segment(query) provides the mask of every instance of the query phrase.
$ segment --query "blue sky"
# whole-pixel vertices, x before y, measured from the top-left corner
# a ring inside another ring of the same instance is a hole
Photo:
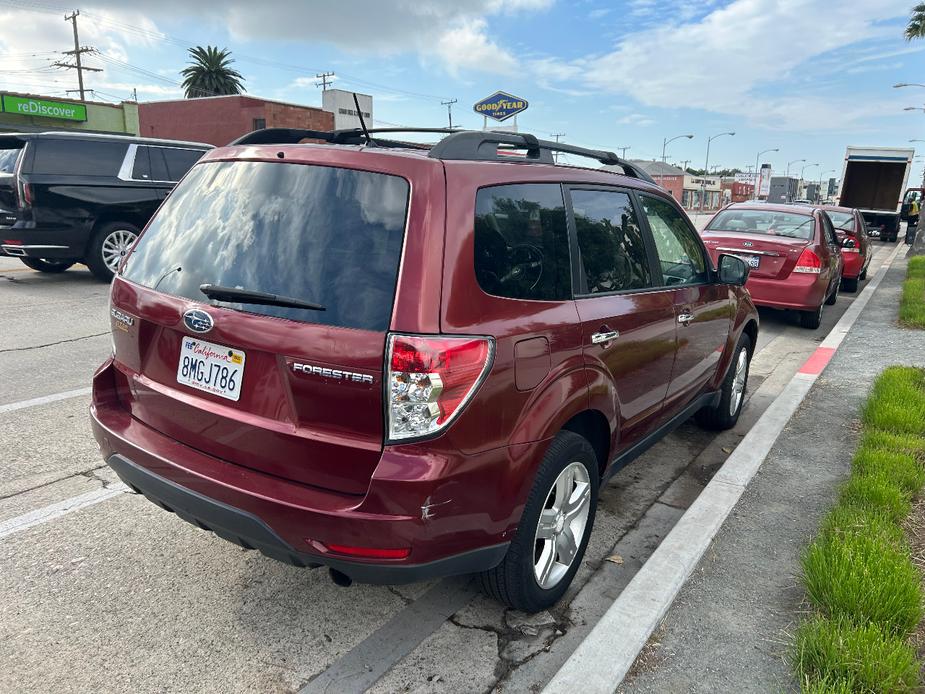
[[[807,179],[841,167],[845,144],[903,146],[912,138],[925,139],[925,112],[904,112],[903,106],[925,106],[925,88],[892,89],[894,82],[925,82],[925,40],[907,43],[901,35],[912,0],[723,0],[628,0],[624,2],[541,0],[352,0],[325,2],[163,0],[141,13],[140,4],[100,0],[81,7],[81,42],[98,47],[106,57],[87,61],[106,70],[87,79],[104,99],[127,97],[135,86],[142,100],[175,97],[187,43],[210,44],[231,48],[251,94],[299,103],[321,105],[313,74],[322,70],[336,72],[335,86],[373,94],[377,122],[421,126],[446,124],[446,109],[439,101],[455,97],[454,124],[481,128],[481,118],[472,111],[473,102],[499,89],[527,98],[531,108],[519,118],[519,127],[542,136],[564,132],[564,141],[612,149],[628,146],[627,157],[660,158],[663,138],[691,132],[695,137],[670,144],[669,159],[703,166],[708,135],[734,130],[737,135],[713,141],[710,164],[747,168],[761,149],[780,148],[761,158],[782,173],[790,160],[807,159]],[[47,68],[53,50],[66,50],[72,38],[61,7],[52,2],[0,1],[0,88],[54,94],[73,87],[74,75]],[[921,159],[912,176],[922,177]]]

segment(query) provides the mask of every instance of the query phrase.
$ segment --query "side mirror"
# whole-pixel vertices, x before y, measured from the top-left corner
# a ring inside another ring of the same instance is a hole
[[[747,263],[740,258],[736,256],[725,254],[719,255],[718,272],[720,283],[737,286],[742,286],[746,283],[749,273],[749,267]]]
[[[846,237],[841,241],[841,247],[848,249],[857,247],[857,243],[854,238]]]

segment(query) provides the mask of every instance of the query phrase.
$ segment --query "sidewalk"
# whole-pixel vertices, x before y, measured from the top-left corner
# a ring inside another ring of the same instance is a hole
[[[901,251],[874,295],[829,364],[776,442],[771,452],[715,538],[712,546],[676,599],[663,622],[620,687],[620,692],[765,692],[797,689],[786,655],[804,597],[798,578],[800,554],[818,528],[821,517],[833,505],[839,483],[847,477],[851,458],[857,443],[858,412],[875,377],[890,364],[925,365],[925,334],[898,328],[896,322],[901,286],[907,263]]]

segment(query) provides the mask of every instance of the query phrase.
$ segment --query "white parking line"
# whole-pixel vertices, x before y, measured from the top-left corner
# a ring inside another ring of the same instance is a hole
[[[49,505],[10,519],[0,522],[0,540],[21,531],[56,519],[71,512],[96,504],[128,491],[127,487],[121,483],[117,483],[111,486],[84,493]]]
[[[653,632],[664,617],[686,581],[709,547],[713,539],[758,470],[778,437],[876,290],[899,251],[898,246],[887,255],[874,277],[836,324],[823,342],[749,431],[700,495],[681,518],[587,636],[543,690],[543,694],[572,694],[580,681],[583,694],[609,693],[616,690]]]
[[[0,405],[0,414],[2,414],[23,409],[90,394],[93,388],[87,387],[77,389],[39,397],[21,401]]]

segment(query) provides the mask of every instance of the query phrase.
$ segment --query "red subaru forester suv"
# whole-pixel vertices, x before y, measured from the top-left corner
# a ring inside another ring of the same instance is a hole
[[[292,565],[329,567],[336,582],[398,583],[454,574],[477,573],[486,592],[513,607],[534,612],[558,601],[577,571],[591,532],[600,483],[692,414],[708,428],[730,428],[739,416],[758,327],[757,312],[743,287],[749,270],[739,258],[721,255],[715,268],[699,236],[671,197],[615,155],[508,133],[450,131],[433,147],[386,139],[381,132],[268,129],[208,153],[181,182],[145,229],[111,285],[112,356],[93,376],[93,430],[105,460],[132,489],[197,526]],[[625,174],[553,164],[553,150],[624,166]]]

